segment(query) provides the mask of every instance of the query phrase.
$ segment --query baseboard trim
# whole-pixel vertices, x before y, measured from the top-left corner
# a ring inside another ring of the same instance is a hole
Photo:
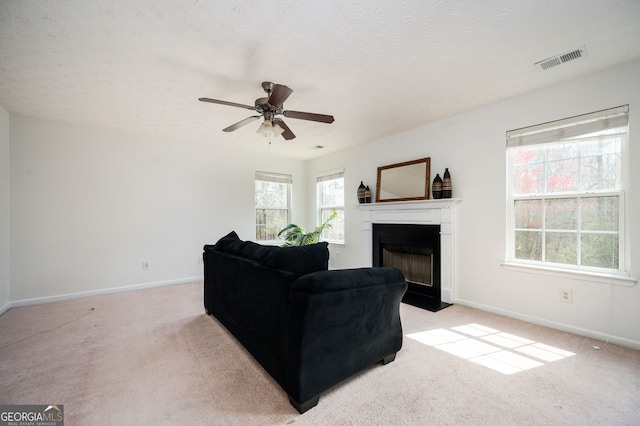
[[[605,333],[585,328],[549,320],[539,317],[533,316],[488,305],[478,303],[463,299],[456,299],[455,303],[488,312],[520,320],[558,330],[586,337],[603,342],[606,342],[620,346],[636,350],[640,350],[640,342],[626,338]]]
[[[7,303],[1,307],[0,308],[0,315],[4,314],[5,312],[11,308],[11,303],[9,302]]]
[[[202,275],[193,277],[188,277],[177,279],[136,284],[132,285],[93,290],[87,291],[50,296],[11,301],[0,309],[0,316],[10,308],[26,306],[41,304],[74,299],[86,297],[117,293],[158,287],[172,285],[190,283],[204,280]]]

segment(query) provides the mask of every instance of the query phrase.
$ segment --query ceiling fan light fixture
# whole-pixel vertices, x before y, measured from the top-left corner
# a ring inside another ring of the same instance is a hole
[[[273,132],[275,136],[280,135],[285,131],[278,123],[275,123],[272,128],[273,128]]]
[[[273,133],[273,126],[271,120],[266,119],[258,129],[256,132],[266,136]]]

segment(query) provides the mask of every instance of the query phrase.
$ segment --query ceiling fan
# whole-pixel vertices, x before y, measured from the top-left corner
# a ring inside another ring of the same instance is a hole
[[[288,118],[307,120],[331,124],[334,120],[334,116],[313,113],[285,110],[283,104],[293,91],[293,90],[286,86],[269,82],[262,82],[262,89],[267,93],[267,97],[257,98],[253,106],[209,98],[199,98],[200,101],[242,108],[258,112],[260,115],[251,116],[228,127],[222,130],[225,132],[231,132],[254,121],[264,117],[264,121],[258,129],[257,132],[267,136],[270,142],[272,137],[280,135],[287,140],[295,139],[295,135],[279,116],[282,115]]]

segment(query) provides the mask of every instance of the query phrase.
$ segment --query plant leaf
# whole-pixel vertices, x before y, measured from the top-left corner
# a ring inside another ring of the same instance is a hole
[[[284,247],[310,245],[318,242],[322,233],[324,230],[332,227],[331,221],[337,217],[337,213],[335,210],[325,222],[319,225],[311,232],[306,232],[304,228],[294,224],[289,224],[277,233],[278,237],[284,236],[285,241],[282,246]]]

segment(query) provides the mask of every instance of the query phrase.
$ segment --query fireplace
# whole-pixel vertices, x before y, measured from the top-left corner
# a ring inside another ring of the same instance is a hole
[[[384,265],[398,267],[404,272],[410,287],[405,302],[417,305],[421,303],[433,307],[447,306],[454,302],[455,286],[455,270],[454,266],[455,248],[455,206],[462,200],[458,199],[433,200],[361,204],[359,208],[363,211],[363,253],[365,266]],[[373,236],[382,229],[382,236]],[[408,230],[397,233],[400,228]],[[402,241],[406,236],[409,242]],[[423,293],[419,297],[414,293]],[[377,243],[383,241],[382,247]]]
[[[395,267],[403,271],[408,287],[402,302],[433,311],[436,311],[451,305],[441,301],[441,280],[440,225],[400,224],[390,224],[374,223],[372,230],[373,266]]]

